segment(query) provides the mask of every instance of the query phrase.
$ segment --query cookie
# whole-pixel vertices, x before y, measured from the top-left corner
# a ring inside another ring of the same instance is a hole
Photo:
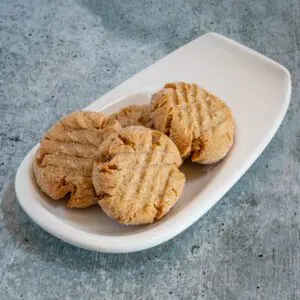
[[[191,154],[191,161],[203,164],[212,164],[224,158],[232,147],[234,138],[234,120],[230,109],[222,100],[195,84],[189,84],[181,83],[167,83],[164,88],[152,96],[151,103],[151,114],[154,128],[168,135],[174,142],[178,148],[183,159]]]
[[[148,128],[152,128],[152,121],[150,111],[150,106],[148,105],[130,105],[122,109],[117,113],[112,114],[109,118],[117,121],[124,127],[132,126],[137,125],[144,126]]]
[[[66,116],[51,127],[42,140],[34,161],[33,168],[36,180],[42,191],[55,200],[68,197],[67,206],[73,208],[84,208],[96,204],[99,200],[99,196],[96,195],[92,182],[92,169],[95,158],[99,157],[100,153],[99,148],[105,138],[120,126],[117,122],[107,121],[103,114],[95,112],[75,112]]]
[[[113,135],[103,157],[96,161],[93,168],[93,182],[96,192],[101,197],[99,204],[106,214],[123,224],[132,225],[152,223],[157,220],[161,219],[173,206],[176,202],[181,194],[185,183],[185,176],[178,168],[182,162],[179,151],[173,142],[165,135],[158,131],[153,130],[140,126],[131,126],[121,129],[117,134]]]

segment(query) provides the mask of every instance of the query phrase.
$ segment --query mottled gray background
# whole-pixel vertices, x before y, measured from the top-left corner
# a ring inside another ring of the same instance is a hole
[[[0,183],[2,204],[0,212],[0,299],[236,299],[300,299],[300,213],[299,209],[300,127],[300,0],[186,1],[89,0],[41,1],[1,0],[1,86],[0,113]],[[65,113],[82,108],[129,77],[185,43],[209,31],[215,31],[234,39],[280,62],[291,71],[293,84],[291,103],[287,114],[278,132],[264,153],[233,189],[208,213],[182,234],[167,243],[142,252],[118,255],[94,253],[65,244],[42,230],[27,217],[16,202],[13,185],[13,179],[17,168],[27,151],[36,144],[44,131],[56,120]]]

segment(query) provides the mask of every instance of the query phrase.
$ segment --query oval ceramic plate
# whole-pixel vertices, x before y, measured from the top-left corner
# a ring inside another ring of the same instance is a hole
[[[31,219],[47,231],[57,237],[76,246],[96,251],[111,252],[130,252],[149,248],[169,240],[189,227],[212,207],[239,179],[259,156],[276,132],[286,112],[289,102],[291,91],[290,74],[286,68],[254,51],[215,33],[209,33],[180,48],[120,85],[90,105],[86,110],[102,111],[106,113],[112,113],[129,104],[137,104],[148,103],[152,92],[163,86],[165,82],[179,81],[194,82],[224,99],[233,111],[236,121],[236,134],[234,147],[227,158],[207,172],[197,164],[186,164],[183,168],[187,178],[187,183],[181,198],[167,216],[157,223],[147,226],[123,226],[108,218],[98,206],[84,210],[67,209],[62,201],[52,201],[40,191],[35,182],[32,170],[32,162],[38,145],[32,149],[22,162],[17,172],[15,186],[19,203]]]

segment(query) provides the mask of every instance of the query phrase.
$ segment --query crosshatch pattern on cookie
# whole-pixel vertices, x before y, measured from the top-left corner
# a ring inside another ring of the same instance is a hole
[[[42,141],[34,162],[34,171],[38,184],[45,193],[53,199],[57,200],[67,196],[68,198],[67,206],[74,208],[82,208],[97,204],[99,198],[95,193],[91,178],[94,159],[100,155],[99,148],[107,134],[119,127],[117,122],[108,122],[103,114],[95,112],[74,112],[64,118],[52,126],[45,135]]]
[[[192,161],[204,164],[214,163],[223,158],[228,152],[233,144],[234,124],[232,113],[226,104],[218,98],[195,84],[177,83],[170,83],[165,85],[163,89],[153,95],[151,103],[152,118],[154,127],[168,135],[174,142],[177,146],[183,158],[192,154]]]
[[[144,127],[133,126],[122,129],[116,137],[111,142],[107,150],[106,159],[101,161],[96,162],[93,171],[93,180],[95,188],[98,194],[104,196],[99,200],[99,204],[106,213],[120,222],[126,224],[140,224],[151,223],[163,217],[177,201],[183,189],[185,181],[185,176],[178,168],[182,162],[179,152],[174,144],[168,137],[161,133]]]

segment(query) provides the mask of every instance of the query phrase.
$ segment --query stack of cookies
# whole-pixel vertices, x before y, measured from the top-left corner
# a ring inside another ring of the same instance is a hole
[[[36,180],[41,190],[54,200],[66,199],[68,208],[84,208],[99,204],[105,213],[119,222],[126,225],[148,224],[160,219],[175,205],[183,190],[185,183],[185,176],[179,169],[184,159],[190,157],[191,161],[200,164],[213,164],[225,157],[233,145],[234,129],[234,121],[231,111],[223,101],[195,84],[179,83],[170,83],[152,96],[151,103],[145,106],[131,105],[110,116],[106,116],[98,112],[75,112],[68,115],[52,126],[44,136],[35,158],[33,168]]]

